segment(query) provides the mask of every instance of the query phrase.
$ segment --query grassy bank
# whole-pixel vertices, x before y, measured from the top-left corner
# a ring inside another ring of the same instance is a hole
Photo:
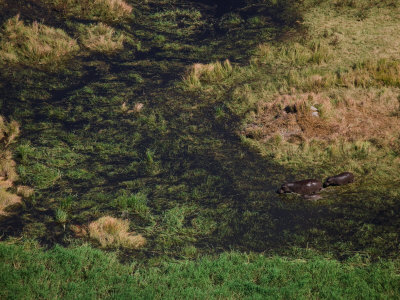
[[[49,299],[60,298],[111,299],[174,299],[178,298],[219,299],[245,298],[256,299],[396,299],[400,292],[400,278],[398,273],[399,267],[397,262],[386,262],[368,263],[359,257],[342,263],[338,261],[317,256],[311,252],[304,252],[301,258],[267,257],[257,254],[226,253],[216,257],[205,257],[195,262],[166,262],[157,267],[145,268],[137,264],[121,265],[114,256],[86,246],[73,249],[67,249],[58,246],[45,252],[34,244],[14,245],[1,243],[0,248],[0,296],[4,299]]]

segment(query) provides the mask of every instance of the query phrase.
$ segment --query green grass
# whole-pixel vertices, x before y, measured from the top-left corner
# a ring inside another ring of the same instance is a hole
[[[58,246],[45,252],[33,244],[25,244],[21,246],[7,244],[3,242],[0,246],[0,296],[4,299],[53,299],[58,297],[66,299],[72,298],[99,299],[175,299],[179,298],[216,299],[226,298],[271,299],[396,299],[400,291],[400,278],[398,274],[398,263],[381,261],[374,263],[367,262],[359,257],[342,263],[315,255],[311,252],[304,258],[266,257],[258,254],[225,253],[216,257],[205,257],[196,261],[166,262],[157,267],[144,267],[135,263],[124,265],[118,262],[115,255],[105,253],[87,246],[83,246],[73,249],[68,249]]]

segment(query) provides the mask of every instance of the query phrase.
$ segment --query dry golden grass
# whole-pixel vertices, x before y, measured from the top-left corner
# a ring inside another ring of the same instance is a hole
[[[19,135],[20,129],[18,122],[14,121],[14,120],[10,122],[6,122],[2,116],[0,116],[0,141],[4,142],[6,147],[7,146],[16,140],[14,139]]]
[[[315,140],[334,142],[339,140],[353,142],[359,140],[375,140],[388,145],[396,140],[400,131],[400,124],[398,116],[392,112],[399,111],[399,102],[396,94],[390,88],[384,91],[378,90],[349,89],[343,91],[332,99],[326,93],[297,93],[285,95],[277,95],[271,102],[259,102],[253,122],[245,128],[244,133],[257,139],[266,141],[279,135],[288,142],[299,142]],[[320,117],[312,116],[311,106],[317,107]]]
[[[87,27],[85,34],[81,37],[81,41],[84,46],[88,49],[93,52],[107,53],[109,54],[123,49],[123,43],[126,37],[122,34],[117,34],[112,27],[102,23],[101,23]]]
[[[87,237],[88,233],[88,228],[85,226],[75,225],[71,225],[70,224],[69,229],[74,233],[75,237],[82,238]]]
[[[12,158],[12,153],[8,148],[11,143],[15,141],[15,139],[19,134],[19,125],[16,121],[6,122],[2,116],[0,116],[0,187],[7,188],[11,187],[14,181],[18,179],[18,176],[15,169],[16,164]]]
[[[128,104],[127,106],[126,102],[123,102],[121,106],[121,111],[124,113],[128,114],[135,113],[139,113],[143,110],[144,106],[144,104],[142,103],[135,103],[132,109],[129,109]]]
[[[7,209],[14,208],[12,207],[22,204],[21,197],[6,191],[5,189],[0,187],[0,215],[2,216],[6,216],[10,214],[7,211]]]
[[[22,186],[22,185],[17,187],[17,194],[25,198],[31,197],[30,196],[34,194],[34,189],[31,189],[33,188],[26,186]]]
[[[18,64],[37,67],[54,67],[80,49],[75,40],[71,39],[64,31],[57,29],[35,22],[30,25],[25,25],[19,18],[19,14],[13,18],[7,20],[1,33],[0,46],[0,63],[13,64]]]
[[[133,234],[132,232],[128,232],[129,228],[129,221],[115,218],[109,216],[105,216],[89,224],[88,229],[90,238],[94,239],[100,243],[101,247],[107,248],[112,247],[122,247],[126,248],[135,249],[142,247],[146,243],[146,239],[142,235],[138,234]]]
[[[17,191],[18,195],[8,192],[7,189],[13,187],[14,183],[18,178],[18,175],[16,171],[16,164],[12,157],[12,153],[9,148],[10,144],[15,141],[16,138],[19,134],[19,124],[15,121],[8,122],[0,115],[0,215],[5,216],[9,215],[6,209],[22,203],[20,196],[27,197],[33,194],[33,189],[25,186],[18,186]]]
[[[8,188],[12,186],[14,181],[18,180],[18,176],[15,169],[16,164],[14,160],[12,159],[12,155],[10,151],[5,149],[2,149],[0,153],[0,187],[7,188]]]

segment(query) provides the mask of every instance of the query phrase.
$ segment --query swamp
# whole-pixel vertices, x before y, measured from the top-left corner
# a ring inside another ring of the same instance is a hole
[[[320,299],[397,299],[400,295],[400,71],[400,4],[395,0],[301,0],[252,0],[230,1],[184,0],[0,0],[0,299],[9,299]],[[321,197],[306,199],[295,194],[277,194],[276,190],[285,182],[315,178],[321,180],[342,172],[353,172],[354,182],[341,186],[330,186],[320,192]]]

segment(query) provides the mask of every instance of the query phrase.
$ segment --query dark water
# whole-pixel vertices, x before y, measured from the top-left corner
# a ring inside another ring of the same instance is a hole
[[[259,23],[250,22],[254,16],[241,15],[240,23],[229,22],[229,13],[216,18],[216,6],[185,2],[142,7],[133,23],[121,26],[125,33],[141,41],[140,50],[135,43],[128,44],[125,51],[115,56],[94,56],[77,58],[61,75],[33,70],[22,70],[16,74],[5,73],[2,79],[6,82],[1,109],[3,113],[22,122],[22,135],[16,149],[16,156],[22,183],[34,186],[36,192],[18,215],[0,223],[2,237],[19,236],[35,238],[50,246],[57,242],[66,245],[81,243],[67,227],[71,224],[84,225],[106,214],[129,219],[137,231],[144,234],[149,242],[144,250],[128,254],[137,257],[154,257],[166,255],[176,257],[191,257],[185,249],[196,248],[196,254],[217,252],[230,249],[276,253],[285,253],[294,247],[311,248],[345,257],[357,252],[373,256],[393,256],[398,251],[399,207],[395,198],[382,200],[382,194],[368,195],[370,205],[366,208],[360,193],[351,187],[327,190],[322,200],[308,201],[294,195],[278,196],[275,191],[281,182],[314,174],[294,174],[248,148],[236,133],[242,120],[226,113],[223,118],[217,117],[217,111],[224,110],[232,97],[230,90],[219,99],[209,99],[200,93],[185,91],[178,85],[188,65],[199,62],[206,63],[229,58],[235,64],[245,64],[258,42],[276,41],[285,31],[267,16],[261,16]],[[147,194],[150,217],[121,209],[115,201],[122,196],[140,192]],[[158,24],[154,13],[173,11],[177,9],[202,12],[194,27],[191,19],[180,15],[173,17],[170,25]],[[130,107],[140,102],[145,106],[140,113],[122,113],[121,106],[124,102]],[[56,220],[57,208],[69,213],[66,229]]]

